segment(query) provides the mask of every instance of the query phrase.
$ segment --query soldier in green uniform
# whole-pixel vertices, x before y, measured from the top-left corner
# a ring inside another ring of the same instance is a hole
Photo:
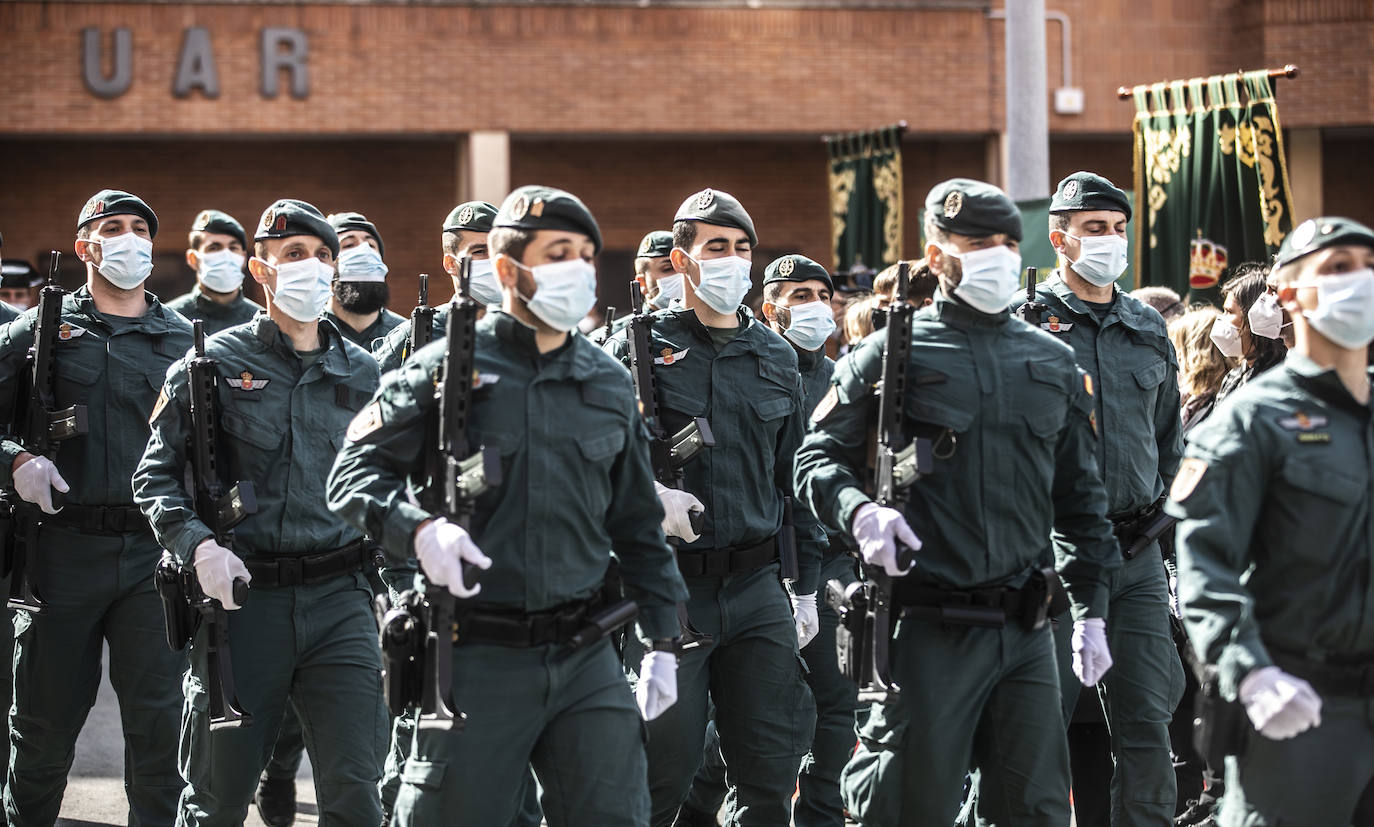
[[[1095,380],[1094,412],[1101,433],[1094,450],[1108,498],[1108,513],[1124,553],[1159,511],[1182,452],[1176,357],[1160,314],[1115,286],[1127,263],[1127,223],[1132,213],[1128,197],[1108,180],[1089,172],[1077,172],[1060,181],[1050,207],[1049,240],[1065,264],[1037,288],[1036,300],[1046,305],[1039,326],[1073,348],[1077,365]],[[1168,726],[1183,689],[1184,675],[1171,634],[1168,586],[1157,540],[1138,550],[1111,576],[1107,638],[1117,662],[1098,688],[1111,739],[1115,768],[1110,789],[1112,825],[1171,825],[1177,797]],[[1065,722],[1071,720],[1081,685],[1071,670],[1071,619],[1066,616],[1057,624],[1056,639]]]
[[[11,321],[21,312],[37,304],[39,291],[45,280],[43,274],[38,271],[27,261],[20,259],[0,259],[0,323]]]
[[[386,377],[378,394],[357,419],[329,477],[330,507],[380,541],[394,560],[416,558],[428,579],[459,597],[456,647],[453,652],[453,700],[469,716],[462,731],[417,729],[391,823],[399,825],[507,825],[520,807],[522,780],[531,762],[544,790],[543,804],[549,825],[643,825],[649,805],[641,725],[614,648],[608,638],[574,651],[565,645],[582,618],[604,602],[603,585],[613,550],[627,595],[638,603],[640,633],[655,643],[643,661],[652,678],[637,700],[648,717],[671,705],[675,696],[673,639],[678,629],[674,606],[686,593],[659,526],[665,515],[653,492],[647,440],[627,374],[573,329],[595,301],[595,273],[591,260],[601,247],[600,229],[580,199],[548,187],[522,187],[504,201],[488,241],[504,296],[502,308],[492,308],[477,324],[475,386],[469,417],[471,442],[500,451],[503,482],[478,498],[470,532],[414,504],[405,493],[423,476],[425,435],[437,427],[436,379],[447,344],[435,341]],[[463,582],[461,561],[487,569],[478,585]]]
[[[0,445],[2,484],[46,513],[38,530],[40,553],[28,558],[29,573],[45,605],[40,612],[15,612],[14,698],[10,713],[11,760],[3,797],[8,825],[51,825],[57,819],[76,740],[97,695],[103,642],[110,649],[110,681],[119,699],[125,742],[126,782],[130,825],[171,825],[178,791],[176,731],[180,712],[178,686],[187,659],[168,650],[162,628],[162,613],[151,575],[162,551],[135,504],[129,482],[148,432],[147,419],[169,365],[191,348],[191,325],[142,288],[152,268],[152,241],[158,229],[157,216],[141,198],[123,191],[103,190],[87,201],[77,221],[76,255],[87,265],[87,283],[63,299],[54,360],[57,408],[86,405],[89,432],[64,441],[56,459],[32,455],[8,437]],[[37,310],[32,308],[0,331],[0,410],[14,411],[17,381],[34,340]],[[54,491],[66,494],[66,505],[54,504]]]
[[[1374,732],[1370,725],[1374,647],[1369,570],[1374,547],[1370,513],[1374,510],[1374,428],[1370,414],[1371,381],[1365,348],[1374,338],[1374,230],[1346,218],[1320,217],[1299,224],[1281,244],[1273,277],[1279,299],[1294,326],[1295,344],[1283,364],[1241,387],[1192,432],[1165,509],[1178,518],[1179,593],[1186,629],[1199,660],[1215,668],[1222,698],[1241,703],[1252,728],[1239,755],[1226,758],[1226,792],[1218,822],[1224,826],[1297,824],[1327,827],[1374,824]]]
[[[1053,553],[1074,607],[1074,673],[1090,686],[1111,666],[1104,628],[1110,574],[1121,564],[1098,469],[1090,384],[1074,364],[1072,350],[1005,312],[1019,282],[1021,224],[1018,209],[1001,190],[981,182],[955,178],[936,186],[926,198],[926,260],[941,283],[934,304],[917,311],[912,327],[904,406],[905,434],[932,440],[933,468],[887,508],[871,501],[864,484],[885,334],[870,335],[836,366],[833,386],[812,415],[813,427],[796,459],[798,492],[830,528],[852,534],[866,563],[897,577],[892,669],[901,694],[859,712],[859,745],[842,776],[843,797],[850,815],[865,825],[940,825],[954,821],[967,766],[981,770],[980,818],[997,823],[1063,825],[1069,822],[1068,759],[1051,631],[1044,622],[1043,560],[1050,554],[1052,529],[1060,534]],[[917,551],[909,572],[898,566],[897,543]]]
[[[207,356],[219,360],[218,401],[223,434],[220,465],[227,480],[253,481],[258,508],[236,527],[234,549],[223,548],[195,512],[184,474],[190,418],[186,371],[180,362],[171,368],[151,419],[152,435],[133,479],[137,500],[164,546],[195,571],[204,591],[229,609],[229,633],[239,699],[254,721],[247,727],[209,731],[204,627],[192,644],[181,735],[183,787],[177,824],[189,827],[242,824],[289,699],[303,723],[316,780],[322,822],[373,827],[382,820],[377,789],[387,723],[379,679],[380,665],[369,583],[363,572],[373,559],[361,532],[337,519],[325,506],[324,478],[351,419],[376,389],[378,376],[373,358],[319,318],[330,291],[339,239],[320,211],[302,201],[280,200],[263,212],[248,269],[269,298],[265,314],[206,340]],[[233,579],[248,579],[251,591],[245,606],[233,603]]]
[[[670,253],[673,245],[672,233],[667,231],[653,231],[646,235],[639,244],[634,261],[635,277],[628,288],[633,291],[638,290],[647,312],[666,308],[683,297],[683,275],[673,269]],[[589,334],[592,341],[602,344],[613,335],[626,327],[632,315],[631,307],[624,307],[618,317]],[[612,299],[617,303],[625,299]]]
[[[218,210],[206,209],[197,215],[188,238],[187,263],[196,273],[196,285],[188,293],[167,302],[167,306],[189,319],[201,319],[207,336],[252,319],[263,307],[245,297],[242,287],[247,247],[245,231],[236,219]]]
[[[327,221],[337,232],[340,250],[329,304],[323,316],[335,325],[344,336],[370,353],[375,341],[405,322],[405,318],[387,309],[389,290],[386,280],[388,268],[384,261],[384,245],[376,226],[360,213],[347,212],[328,215]]]
[[[679,704],[649,724],[649,777],[655,827],[671,825],[701,761],[711,701],[739,825],[782,824],[789,820],[798,769],[814,734],[814,700],[804,680],[794,608],[812,630],[824,535],[806,509],[796,509],[800,578],[787,592],[780,588],[778,533],[782,525],[784,496],[791,493],[791,463],[805,427],[802,390],[795,349],[739,305],[751,286],[750,269],[757,238],[752,220],[735,197],[709,188],[689,197],[674,216],[672,262],[688,286],[683,303],[655,312],[650,345],[663,423],[672,434],[698,416],[708,419],[717,444],[686,464],[684,489],[695,497],[674,497],[665,504],[670,524],[679,526],[678,564],[691,594],[685,606],[692,625],[713,640],[684,652],[679,673]],[[698,502],[705,507],[701,536],[691,531],[685,510]],[[611,337],[606,349],[628,362],[626,330]],[[638,655],[627,650],[626,663],[633,669]]]
[[[471,201],[456,206],[446,217],[442,227],[443,268],[451,277],[457,294],[460,261],[465,256],[471,258],[470,289],[473,299],[484,305],[499,305],[502,301],[501,288],[495,277],[488,252],[487,239],[498,208],[484,201]],[[383,373],[396,369],[410,355],[407,351],[412,323],[406,318],[375,345],[374,354]],[[433,318],[432,339],[442,339],[445,334],[448,309],[447,305],[436,307]]]

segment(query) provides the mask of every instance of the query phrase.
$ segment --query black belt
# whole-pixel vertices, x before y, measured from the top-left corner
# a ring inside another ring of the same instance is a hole
[[[757,545],[746,547],[730,547],[698,551],[692,550],[678,550],[676,554],[678,568],[683,577],[721,577],[755,570],[776,560],[778,555],[776,537],[771,537]]]
[[[83,506],[70,504],[65,506],[56,515],[45,515],[43,519],[88,532],[123,533],[149,530],[150,526],[145,516],[139,508],[134,506]]]
[[[601,606],[603,601],[599,595],[592,599],[567,603],[553,608],[536,612],[525,612],[475,609],[457,614],[454,624],[454,643],[494,645],[515,648],[530,648],[544,645],[565,643],[584,627],[587,616]]]
[[[252,576],[251,584],[253,588],[267,588],[317,584],[348,574],[363,570],[374,563],[374,556],[368,542],[364,539],[359,539],[340,548],[318,554],[291,556],[247,556],[242,560]]]
[[[996,587],[968,590],[949,590],[926,586],[901,584],[894,593],[894,603],[901,607],[901,616],[933,620],[952,624],[997,627],[1004,625],[1008,619],[1016,619],[1021,617],[1025,599],[1023,590],[1006,587]]]
[[[1151,520],[1161,511],[1163,504],[1162,499],[1135,511],[1108,515],[1108,519],[1113,523],[1113,533],[1116,537],[1123,554],[1139,535],[1145,532]]]
[[[1356,658],[1333,658],[1325,661],[1315,660],[1285,652],[1266,644],[1272,659],[1279,668],[1309,682],[1320,695],[1365,698],[1374,697],[1374,658],[1363,656]]]

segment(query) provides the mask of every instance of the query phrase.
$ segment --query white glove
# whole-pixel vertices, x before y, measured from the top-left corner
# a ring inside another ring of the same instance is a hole
[[[462,577],[462,562],[470,563],[484,570],[492,565],[492,560],[482,553],[466,530],[442,517],[423,523],[416,533],[414,543],[416,556],[427,579],[439,586],[447,586],[450,593],[459,598],[471,598],[480,592],[481,585],[466,586]]]
[[[1239,688],[1239,697],[1257,731],[1270,739],[1281,740],[1293,737],[1312,727],[1320,726],[1322,701],[1308,682],[1285,672],[1275,665],[1252,670],[1242,681]]]
[[[675,653],[663,651],[647,651],[641,662],[635,692],[636,700],[643,719],[649,721],[655,719],[673,705],[677,699],[677,673],[678,661]]]
[[[680,538],[690,543],[696,541],[700,535],[692,530],[689,513],[704,513],[704,506],[697,497],[686,491],[668,487],[655,480],[655,489],[665,513],[662,528],[666,536]]]
[[[1071,638],[1072,652],[1072,670],[1084,686],[1094,686],[1113,665],[1113,659],[1109,651],[1105,631],[1105,618],[1088,618],[1075,621]]]
[[[193,559],[193,563],[197,578],[205,594],[221,603],[224,608],[231,611],[241,608],[233,599],[233,584],[236,579],[251,581],[251,575],[242,560],[230,550],[220,545],[212,537],[204,540],[196,547]]]
[[[1181,603],[1178,591],[1178,579],[1176,575],[1170,575],[1168,579],[1168,586],[1170,609],[1171,614],[1178,619],[1182,620],[1181,607]]]
[[[50,514],[57,514],[59,509],[54,508],[52,502],[52,489],[65,493],[69,491],[69,486],[59,473],[53,462],[42,456],[35,456],[13,471],[13,481],[16,491],[25,501],[38,505],[43,512]]]
[[[792,605],[798,638],[799,648],[804,648],[816,637],[820,630],[816,593],[802,595],[789,595]]]
[[[851,532],[857,542],[864,561],[871,565],[881,565],[889,576],[903,576],[911,569],[898,569],[896,541],[900,541],[914,551],[920,551],[922,544],[899,511],[869,502],[857,509],[852,519]]]

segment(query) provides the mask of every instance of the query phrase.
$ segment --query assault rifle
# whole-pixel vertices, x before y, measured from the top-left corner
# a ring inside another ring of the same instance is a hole
[[[1015,312],[1016,317],[1039,329],[1050,307],[1036,299],[1037,267],[1028,267],[1026,274],[1026,292],[1025,301]]]
[[[896,506],[903,491],[932,467],[932,451],[929,439],[920,438],[905,442],[903,434],[906,374],[911,342],[911,320],[915,310],[907,303],[909,272],[906,261],[899,265],[896,290],[888,312],[879,394],[877,442],[873,482],[873,498],[882,507]],[[837,629],[837,654],[843,672],[858,684],[860,701],[894,699],[901,689],[891,678],[889,650],[892,628],[892,579],[881,566],[864,565],[864,579],[846,587],[838,581],[827,582],[827,599],[840,617],[840,625]],[[914,562],[914,550],[897,542],[897,565],[908,570]]]
[[[411,326],[404,357],[408,358],[433,340],[433,321],[436,310],[429,304],[428,295],[428,274],[419,274],[419,291],[418,304],[413,310],[410,318]]]
[[[653,317],[644,305],[637,283],[632,283],[630,291],[632,314],[627,330],[627,339],[629,367],[641,414],[650,434],[650,457],[653,473],[659,483],[670,488],[682,488],[684,476],[684,466],[704,448],[714,447],[715,441],[708,421],[703,417],[696,417],[676,433],[670,435],[660,416],[650,348]],[[682,631],[677,643],[680,650],[688,650],[710,643],[713,638],[692,628],[685,604],[679,603],[676,610]],[[701,532],[702,514],[690,511],[688,517],[694,532]]]
[[[57,407],[55,349],[58,339],[70,338],[70,333],[62,330],[61,316],[63,299],[66,293],[57,283],[60,253],[52,250],[47,283],[41,288],[34,333],[34,342],[27,354],[26,369],[20,373],[17,406],[13,420],[18,439],[26,452],[55,462],[60,442],[88,432],[86,405],[75,404],[61,409]],[[38,530],[46,516],[37,505],[25,501],[16,495],[12,497],[15,529],[11,562],[11,587],[6,607],[36,613],[41,612],[45,604],[35,589],[27,566],[36,553]],[[66,496],[54,489],[52,493],[52,505],[60,510]]]

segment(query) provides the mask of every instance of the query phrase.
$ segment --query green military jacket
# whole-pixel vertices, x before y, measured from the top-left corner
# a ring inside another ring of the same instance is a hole
[[[204,332],[208,336],[226,329],[249,321],[264,308],[247,298],[241,289],[236,298],[227,305],[213,301],[203,293],[198,283],[191,291],[167,302],[166,306],[190,320],[202,319]]]
[[[223,482],[252,481],[259,509],[235,527],[235,550],[241,555],[306,555],[338,548],[358,539],[362,532],[341,521],[326,508],[324,477],[343,443],[350,420],[376,390],[379,376],[373,359],[327,324],[318,325],[325,351],[307,365],[275,323],[264,312],[249,323],[206,339],[206,355],[219,361],[217,389],[221,427],[219,462]],[[186,562],[192,561],[195,547],[213,533],[195,513],[185,478],[191,423],[185,359],[165,371],[165,383],[151,419],[152,433],[133,479],[136,501],[147,516],[161,544]]]
[[[1108,498],[1108,514],[1128,515],[1152,504],[1168,489],[1182,454],[1178,363],[1162,317],[1152,308],[1114,287],[1111,308],[1102,320],[1072,291],[1058,272],[1037,288],[1037,299],[1050,308],[1039,326],[1073,348],[1078,365],[1096,382],[1093,395],[1096,419],[1103,438],[1097,441],[1097,456]]]
[[[390,330],[376,343],[373,353],[381,372],[385,373],[400,367],[410,356],[408,348],[412,325],[411,318],[404,318],[401,323]],[[431,342],[443,339],[446,335],[447,318],[451,307],[451,302],[435,308],[431,326]]]
[[[684,486],[706,506],[700,538],[694,543],[683,543],[680,548],[698,550],[756,545],[778,534],[783,520],[782,497],[792,493],[792,462],[805,428],[803,394],[794,347],[741,308],[739,333],[717,353],[707,330],[691,309],[681,305],[654,313],[650,348],[662,419],[669,433],[675,433],[696,417],[707,418],[717,445],[703,450],[684,466]],[[811,594],[817,589],[826,536],[807,508],[794,510],[799,562],[798,594]],[[627,330],[620,331],[604,347],[628,366]]]
[[[403,323],[407,322],[407,318],[399,315],[386,308],[382,308],[376,320],[362,331],[357,331],[326,308],[321,317],[330,321],[340,332],[343,336],[361,347],[370,354],[375,342]]]
[[[0,325],[6,324],[12,321],[20,315],[21,311],[8,303],[0,301]]]
[[[56,408],[80,404],[87,406],[88,433],[61,442],[55,464],[71,489],[66,498],[72,504],[90,506],[126,506],[134,504],[129,480],[149,435],[148,419],[169,365],[192,348],[191,325],[145,290],[149,310],[140,318],[112,320],[98,311],[86,285],[63,297],[60,332],[55,346]],[[34,306],[0,330],[0,411],[14,411],[18,375],[25,369],[27,352],[33,344],[38,308]],[[13,460],[25,449],[8,435],[0,445],[0,484],[11,486]]]
[[[824,347],[816,351],[797,351],[797,355],[802,382],[802,410],[808,418],[827,392],[835,370],[835,362],[825,354]]]
[[[943,588],[963,589],[996,585],[1019,586],[1033,566],[1050,555],[1052,527],[1063,535],[1054,550],[1058,570],[1074,602],[1074,617],[1107,617],[1107,575],[1120,564],[1120,554],[1106,515],[1106,498],[1094,456],[1096,448],[1091,401],[1084,374],[1074,365],[1072,350],[1007,314],[985,315],[938,292],[934,302],[914,316],[904,404],[908,437],[923,436],[933,440],[934,469],[910,486],[898,507],[922,543],[914,576]],[[866,469],[872,451],[869,436],[878,408],[874,390],[880,378],[886,333],[880,330],[862,341],[836,365],[832,389],[813,414],[813,427],[797,457],[797,490],[829,527],[847,532],[858,507],[869,501]]]
[[[1369,406],[1357,403],[1334,373],[1291,351],[1283,364],[1248,383],[1219,405],[1208,419],[1190,432],[1185,457],[1172,487],[1166,511],[1181,520],[1178,527],[1179,593],[1189,638],[1201,660],[1218,666],[1221,688],[1228,698],[1236,697],[1240,681],[1253,669],[1271,665],[1271,647],[1314,660],[1374,655],[1374,580],[1369,575],[1374,552],[1374,433]]]
[[[493,310],[477,323],[475,386],[469,420],[472,445],[485,445],[500,452],[503,481],[478,498],[470,529],[475,542],[494,562],[482,576],[481,605],[532,612],[591,597],[601,586],[614,550],[628,596],[639,603],[641,629],[654,640],[678,636],[675,606],[687,593],[661,529],[663,512],[653,488],[646,431],[638,415],[630,379],[621,368],[578,333],[554,353],[538,354],[533,329],[505,313]],[[426,447],[437,424],[436,382],[447,348],[443,340],[421,349],[401,369],[387,374],[377,395],[356,419],[329,478],[329,507],[382,543],[393,562],[413,558],[413,533],[420,523],[434,516],[406,495],[423,484]]]

